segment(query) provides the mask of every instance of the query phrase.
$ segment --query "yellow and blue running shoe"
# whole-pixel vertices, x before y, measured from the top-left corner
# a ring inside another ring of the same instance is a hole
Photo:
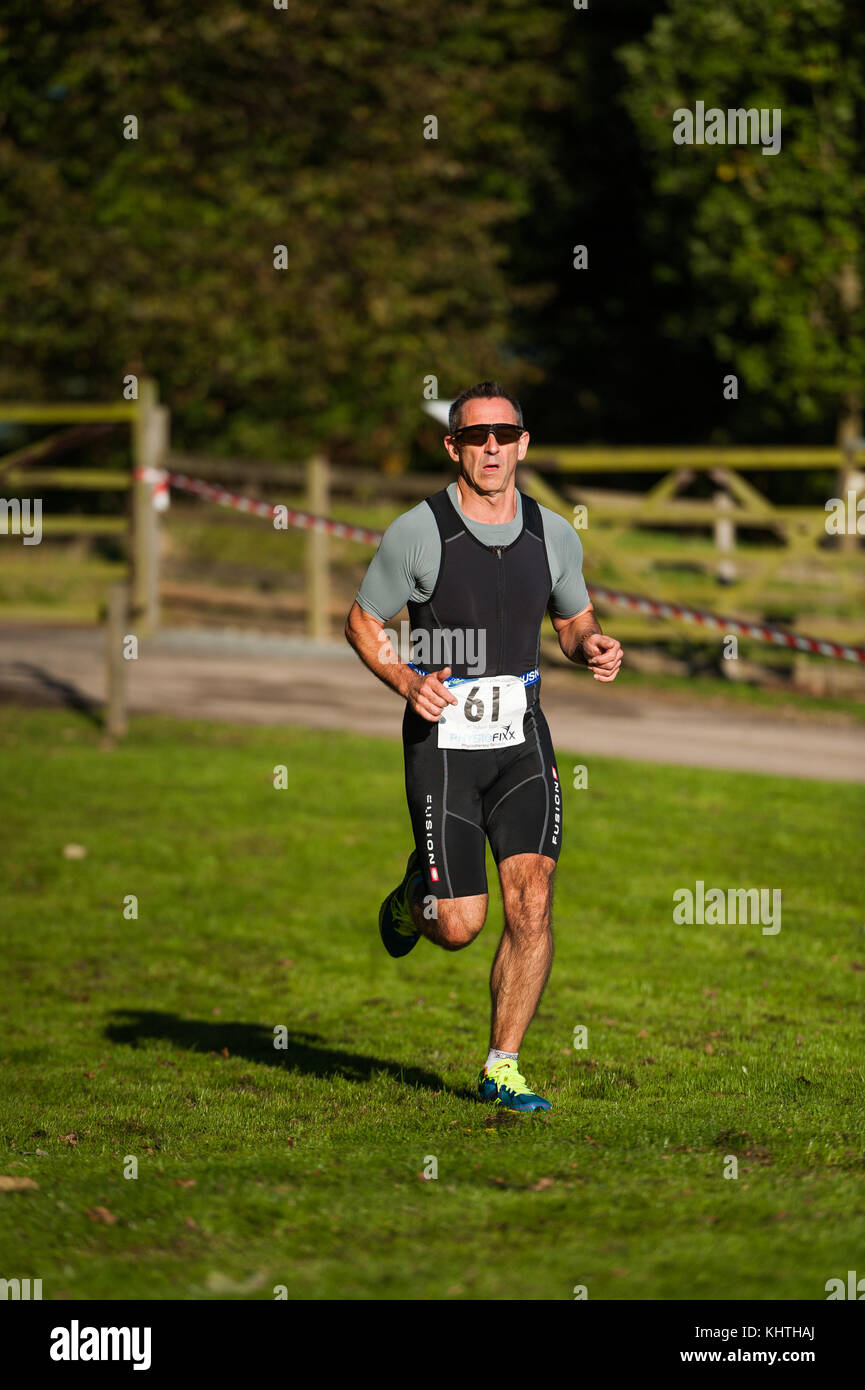
[[[510,1059],[500,1059],[481,1072],[478,1079],[478,1090],[482,1099],[496,1101],[505,1109],[519,1111],[550,1110],[551,1106],[549,1101],[531,1091],[517,1067],[516,1062]]]
[[[379,927],[383,944],[392,957],[402,957],[412,950],[420,938],[412,916],[410,904],[419,884],[423,881],[417,852],[413,849],[408,859],[403,880],[385,899],[381,905],[379,915]]]

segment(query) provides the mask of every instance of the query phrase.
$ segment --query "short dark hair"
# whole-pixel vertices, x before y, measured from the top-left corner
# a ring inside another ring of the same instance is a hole
[[[451,404],[449,410],[449,431],[452,436],[460,424],[463,407],[469,400],[478,399],[504,398],[511,404],[515,412],[518,424],[522,427],[523,423],[522,409],[518,400],[499,383],[494,381],[485,381],[476,384],[461,393]]]

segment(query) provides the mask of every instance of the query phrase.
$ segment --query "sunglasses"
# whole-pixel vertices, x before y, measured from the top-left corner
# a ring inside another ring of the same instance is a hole
[[[522,425],[511,423],[502,423],[490,424],[483,423],[463,427],[454,433],[453,438],[460,443],[477,446],[486,444],[491,432],[499,445],[516,443],[525,431]]]

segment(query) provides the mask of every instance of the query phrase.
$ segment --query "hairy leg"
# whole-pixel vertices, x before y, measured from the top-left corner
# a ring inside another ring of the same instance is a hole
[[[412,915],[418,930],[433,943],[447,950],[457,950],[469,945],[479,933],[484,924],[488,902],[488,894],[483,894],[450,899],[436,899],[425,895],[421,889],[420,894],[414,897],[411,904]]]
[[[514,1053],[518,1051],[541,998],[551,967],[553,955],[551,917],[554,859],[537,854],[512,855],[500,863],[499,872],[504,901],[505,921],[503,933],[491,972],[491,1048]]]

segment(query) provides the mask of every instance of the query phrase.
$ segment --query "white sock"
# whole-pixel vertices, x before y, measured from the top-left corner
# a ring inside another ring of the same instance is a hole
[[[490,1049],[488,1057],[485,1064],[484,1070],[487,1071],[494,1062],[506,1059],[512,1060],[516,1062],[518,1059],[518,1054],[511,1053],[494,1049]]]

